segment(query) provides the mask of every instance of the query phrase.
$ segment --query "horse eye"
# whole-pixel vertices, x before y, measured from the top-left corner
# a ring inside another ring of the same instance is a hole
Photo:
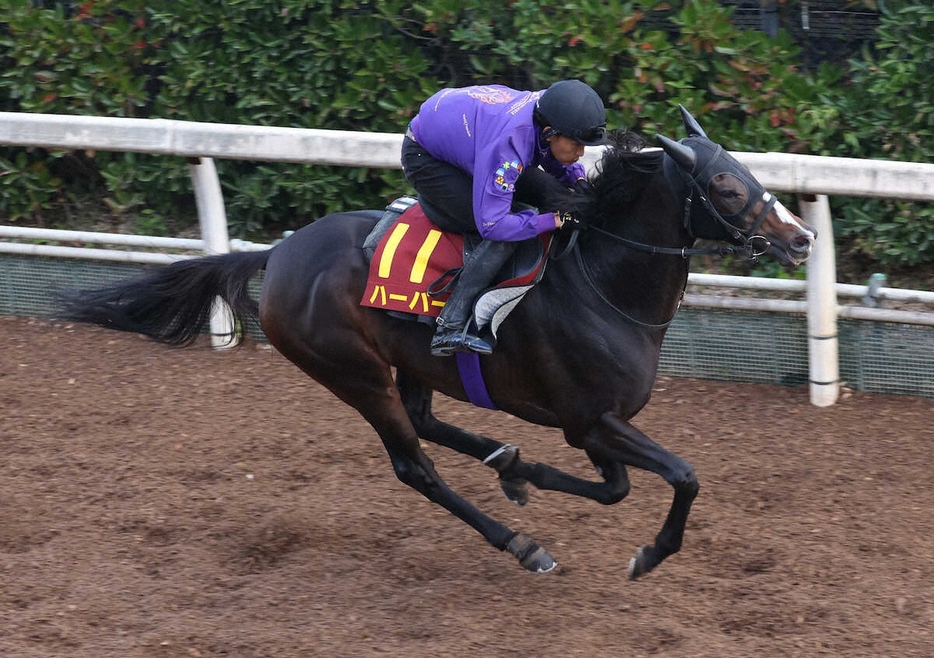
[[[740,212],[745,205],[748,195],[747,185],[736,175],[729,173],[721,173],[716,175],[710,180],[708,192],[720,212],[730,215]]]

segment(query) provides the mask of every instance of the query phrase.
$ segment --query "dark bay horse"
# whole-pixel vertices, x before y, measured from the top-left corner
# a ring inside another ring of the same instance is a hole
[[[344,212],[320,218],[266,252],[236,253],[180,261],[133,280],[100,290],[74,293],[63,301],[60,317],[140,333],[169,344],[188,345],[201,333],[216,296],[223,297],[238,321],[255,316],[276,350],[359,412],[379,434],[398,478],[481,533],[495,548],[511,553],[531,572],[549,572],[557,563],[531,538],[491,518],[449,488],[420,447],[419,438],[468,454],[496,470],[506,496],[521,505],[528,500],[527,484],[612,504],[628,496],[627,465],[661,475],[675,489],[670,511],[653,544],[640,548],[628,567],[632,579],[648,572],[680,549],[688,513],[700,486],[692,466],[650,439],[629,422],[649,402],[664,335],[677,310],[687,281],[689,259],[696,239],[720,241],[719,249],[756,255],[768,252],[782,262],[798,264],[809,257],[816,233],[767,193],[749,171],[707,136],[694,118],[681,108],[688,136],[679,142],[660,137],[661,149],[645,149],[641,138],[627,132],[615,132],[588,189],[567,202],[583,225],[574,237],[558,236],[564,257],[553,259],[543,277],[501,325],[495,353],[479,358],[490,399],[500,409],[532,423],[561,429],[568,444],[584,450],[601,478],[594,481],[570,475],[547,465],[522,461],[517,448],[443,423],[432,414],[432,391],[467,400],[454,358],[431,357],[428,350],[433,328],[359,305],[369,269],[361,246],[381,214],[375,211]],[[258,305],[247,294],[247,280],[264,268],[265,277]]]

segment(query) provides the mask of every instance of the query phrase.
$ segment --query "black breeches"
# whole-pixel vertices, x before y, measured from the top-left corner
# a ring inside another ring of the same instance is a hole
[[[478,234],[477,227],[473,212],[473,178],[456,166],[435,158],[414,141],[406,136],[402,148],[402,164],[405,177],[418,193],[420,203],[427,216],[442,229],[463,234]],[[572,193],[556,179],[537,167],[529,167],[518,177],[514,199],[514,210],[516,203],[532,206],[543,212],[556,210],[558,206],[557,200]]]
[[[406,179],[418,193],[420,203],[426,215],[443,230],[464,234],[477,234],[478,232],[472,209],[472,177],[457,167],[433,157],[411,138],[407,137],[403,140],[402,155],[402,165]]]

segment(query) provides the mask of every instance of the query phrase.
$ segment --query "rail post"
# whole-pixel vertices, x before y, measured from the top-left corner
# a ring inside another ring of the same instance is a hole
[[[205,157],[189,157],[187,160],[194,190],[201,233],[207,255],[230,253],[230,244],[224,203],[218,176],[213,159]],[[216,348],[233,347],[237,341],[232,313],[218,296],[213,306],[210,321],[211,345]]]
[[[810,402],[816,406],[823,407],[834,405],[839,397],[839,361],[837,327],[838,312],[836,290],[836,268],[831,216],[828,197],[823,195],[800,194],[798,198],[802,218],[818,232],[812,254],[806,263],[807,291],[807,313]]]

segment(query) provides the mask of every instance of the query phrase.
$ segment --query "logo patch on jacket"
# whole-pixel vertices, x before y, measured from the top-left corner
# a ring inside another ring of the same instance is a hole
[[[524,168],[522,164],[517,161],[506,161],[501,164],[494,176],[494,184],[501,190],[507,192],[515,192],[515,183]]]

